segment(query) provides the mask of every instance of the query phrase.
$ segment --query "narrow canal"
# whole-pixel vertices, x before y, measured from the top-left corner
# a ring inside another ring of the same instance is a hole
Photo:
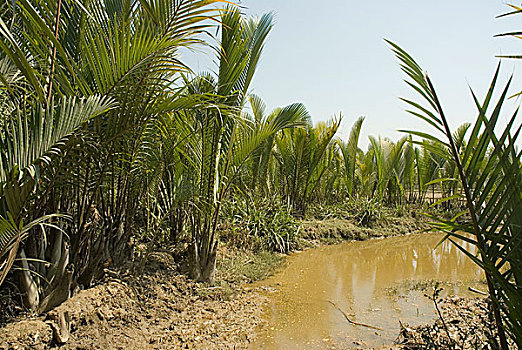
[[[435,318],[433,303],[424,294],[433,294],[433,286],[436,281],[440,281],[445,294],[460,295],[469,295],[468,286],[485,289],[482,283],[483,276],[479,268],[475,265],[448,240],[436,248],[443,235],[430,233],[359,242],[349,242],[333,246],[326,246],[294,254],[289,257],[286,266],[274,276],[257,285],[264,288],[270,301],[265,313],[268,324],[260,329],[257,342],[253,344],[252,349],[316,349],[377,347],[393,343],[400,329],[399,321],[404,324],[417,325],[429,322]],[[376,327],[381,330],[350,324],[340,310],[344,312],[351,320]]]

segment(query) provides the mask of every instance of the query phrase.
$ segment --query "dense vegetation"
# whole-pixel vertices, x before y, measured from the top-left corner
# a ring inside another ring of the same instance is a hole
[[[469,255],[487,272],[489,292],[495,301],[497,322],[517,344],[522,345],[521,256],[521,179],[520,154],[515,145],[519,131],[511,132],[517,114],[500,134],[494,131],[509,84],[492,112],[488,112],[497,75],[483,103],[473,95],[478,107],[478,119],[451,132],[432,84],[409,55],[392,43],[413,88],[428,102],[428,107],[406,100],[414,113],[447,137],[445,141],[427,133],[412,131],[396,142],[380,137],[370,137],[370,147],[365,151],[359,148],[359,136],[365,118],[356,119],[347,141],[336,137],[342,116],[314,125],[304,105],[296,103],[268,112],[261,98],[248,92],[272,24],[272,14],[245,19],[237,8],[211,0],[76,1],[19,0],[0,4],[0,150],[0,283],[23,296],[26,308],[43,313],[65,300],[76,287],[88,287],[103,275],[105,268],[133,262],[141,267],[153,248],[188,241],[189,275],[195,280],[213,282],[220,231],[240,225],[242,233],[260,241],[263,248],[285,252],[291,250],[299,229],[295,219],[306,216],[310,206],[348,202],[361,209],[353,215],[365,226],[380,206],[422,205],[429,199],[446,212],[435,228],[478,246],[480,256]],[[218,65],[215,73],[194,74],[183,61],[180,49],[212,44]],[[217,27],[216,44],[211,33]]]

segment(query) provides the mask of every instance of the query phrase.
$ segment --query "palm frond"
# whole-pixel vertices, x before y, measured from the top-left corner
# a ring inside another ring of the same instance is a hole
[[[464,126],[453,135],[434,88],[428,76],[421,76],[419,67],[411,57],[395,44],[390,44],[402,64],[403,70],[416,73],[408,74],[416,83],[418,88],[424,92],[422,95],[436,111],[436,119],[428,114],[427,118],[443,126],[447,143],[437,143],[439,147],[447,149],[463,190],[471,220],[466,226],[453,221],[438,219],[441,225],[434,226],[447,233],[448,237],[462,236],[459,231],[468,233],[474,238],[472,242],[478,248],[479,256],[475,257],[456,241],[451,240],[485,271],[490,295],[495,302],[494,313],[501,345],[504,350],[508,348],[504,329],[518,346],[522,346],[522,329],[521,316],[522,304],[521,275],[522,253],[521,245],[522,241],[522,176],[520,156],[515,147],[520,131],[520,126],[513,134],[512,130],[517,110],[498,138],[495,130],[502,108],[507,97],[511,79],[506,83],[500,96],[492,111],[488,112],[499,73],[498,66],[484,102],[480,103],[472,91],[478,111],[478,116],[473,126],[470,136],[462,151],[464,135],[469,126]]]

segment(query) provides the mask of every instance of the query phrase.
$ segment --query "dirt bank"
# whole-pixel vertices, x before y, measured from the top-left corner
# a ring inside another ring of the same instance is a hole
[[[364,240],[374,238],[381,238],[395,236],[410,233],[418,233],[428,228],[426,217],[415,215],[417,216],[386,217],[366,227],[361,227],[356,221],[336,218],[321,220],[303,220],[301,228],[301,242],[300,246],[304,247],[311,246],[316,246],[328,244],[335,244],[343,241],[352,240]]]
[[[170,255],[164,253],[159,255],[153,255],[144,276],[113,276],[97,286],[80,292],[47,315],[10,324],[0,330],[0,349],[47,349],[53,346],[53,328],[59,323],[51,320],[66,312],[70,318],[70,337],[62,349],[242,349],[247,347],[254,333],[253,331],[259,321],[263,298],[256,293],[247,291],[240,287],[224,290],[220,287],[206,287],[189,281],[177,271],[176,264]]]

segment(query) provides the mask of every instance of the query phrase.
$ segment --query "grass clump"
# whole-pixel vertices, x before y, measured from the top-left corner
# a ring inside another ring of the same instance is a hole
[[[232,284],[249,283],[264,279],[271,275],[276,269],[280,267],[284,260],[284,255],[275,252],[264,250],[255,253],[248,250],[238,250],[226,246],[221,248],[222,250],[217,262],[217,271],[220,283]]]
[[[230,202],[224,210],[224,224],[222,225],[221,240],[230,245],[240,248],[245,248],[257,252],[265,250],[273,252],[287,253],[294,249],[297,245],[297,239],[300,228],[300,224],[292,215],[288,209],[281,205],[277,205],[278,201],[271,201],[267,199],[256,201],[248,199],[240,198]]]

